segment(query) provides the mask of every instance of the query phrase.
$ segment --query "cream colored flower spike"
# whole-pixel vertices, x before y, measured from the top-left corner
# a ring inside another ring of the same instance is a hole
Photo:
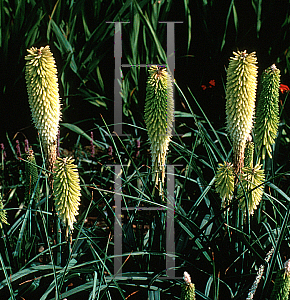
[[[234,157],[233,162],[235,173],[239,172],[243,166],[244,156],[244,151],[247,138],[252,130],[255,105],[257,82],[257,60],[254,52],[247,54],[246,51],[241,52],[232,52],[235,56],[231,57],[227,73],[226,96],[226,101],[227,131],[228,131],[233,143],[233,147]]]
[[[68,158],[60,158],[58,157],[55,163],[55,167],[53,188],[55,199],[55,205],[56,211],[59,217],[66,226],[71,230],[73,230],[73,224],[76,220],[76,215],[78,215],[78,211],[80,202],[80,197],[81,195],[80,190],[79,176],[77,166],[73,163],[74,159],[72,157]]]
[[[25,56],[26,62],[26,70],[25,75],[29,99],[29,103],[32,115],[33,122],[40,135],[47,158],[47,167],[51,172],[56,156],[56,143],[59,126],[60,117],[61,117],[58,82],[56,64],[53,56],[48,45],[39,49],[34,47],[27,50],[29,55]]]
[[[42,138],[43,143],[47,145],[51,144],[56,140],[58,132],[60,116],[61,116],[60,109],[58,82],[56,64],[53,56],[48,45],[39,49],[32,47],[31,49],[27,50],[29,54],[25,57],[26,61],[26,81],[29,99],[29,104],[31,109],[33,121]]]

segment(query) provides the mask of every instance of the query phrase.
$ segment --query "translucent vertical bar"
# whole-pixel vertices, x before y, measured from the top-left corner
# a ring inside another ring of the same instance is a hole
[[[175,251],[175,244],[174,221],[174,211],[175,207],[174,190],[175,185],[174,176],[174,166],[172,165],[167,165],[167,205],[166,228],[166,254],[167,252],[166,259],[166,276],[170,277],[171,278],[175,278],[175,257],[174,259]]]
[[[114,91],[114,132],[119,136],[126,136],[126,135],[122,133],[122,104],[121,89],[120,82],[122,82],[121,77],[121,70],[122,48],[122,23],[131,23],[129,22],[111,22],[109,21],[105,23],[114,23],[115,27],[114,38],[114,48],[115,68]]]
[[[121,277],[122,275],[122,230],[121,209],[121,203],[122,197],[121,193],[122,189],[121,184],[122,186],[121,177],[121,165],[115,165],[115,176],[114,181],[115,179],[114,188],[115,211],[114,232],[114,276],[117,277],[115,276]]]
[[[167,25],[167,54],[166,52],[167,58],[167,65],[169,70],[168,70],[172,77],[173,83],[174,83],[175,62],[175,24],[178,23],[184,23],[181,21],[182,22],[172,21],[159,21],[159,23],[166,23]],[[171,132],[172,135],[176,135],[174,130],[175,126],[175,120],[173,120],[172,133]],[[174,85],[173,88],[173,99],[175,99],[174,89]],[[171,133],[169,131],[168,134],[170,134]]]
[[[122,35],[121,22],[116,22],[115,25],[114,46],[115,68],[114,90],[114,130],[119,136],[122,135],[122,105],[121,88],[120,84],[121,80],[121,69],[122,47]]]

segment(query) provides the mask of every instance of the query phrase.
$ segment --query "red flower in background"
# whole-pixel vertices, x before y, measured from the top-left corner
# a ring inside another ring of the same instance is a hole
[[[208,87],[212,88],[210,87],[215,86],[215,80],[210,80],[209,82],[210,86]]]
[[[210,80],[209,82],[209,86],[203,85],[201,85],[201,88],[204,90],[208,88],[211,88],[215,86],[215,80]]]
[[[279,90],[280,88],[281,93],[288,92],[290,90],[288,86],[283,84],[280,84]]]

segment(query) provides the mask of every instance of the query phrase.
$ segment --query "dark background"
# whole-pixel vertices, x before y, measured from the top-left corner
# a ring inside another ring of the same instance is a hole
[[[236,18],[230,9],[232,1],[191,1],[189,6],[191,19],[191,41],[189,51],[187,51],[189,22],[182,3],[174,0],[167,17],[167,21],[183,21],[183,24],[175,24],[176,52],[176,62],[175,79],[185,94],[189,96],[187,87],[189,87],[209,118],[218,128],[224,126],[225,88],[226,68],[233,51],[239,50],[256,51],[258,60],[259,74],[274,62],[281,71],[281,82],[289,85],[289,77],[286,61],[286,55],[290,43],[289,34],[289,18],[287,22],[290,6],[288,1],[262,1],[260,32],[257,32],[257,14],[252,3],[259,4],[254,1],[235,1]],[[26,49],[24,41],[26,27],[14,28],[15,19],[6,20],[10,25],[11,30],[7,48],[1,47],[0,99],[0,117],[1,121],[0,136],[0,142],[5,141],[7,132],[11,139],[19,132],[35,142],[36,132],[31,121],[26,89],[24,73]],[[63,105],[63,122],[73,123],[81,121],[80,127],[86,131],[94,128],[94,121],[101,125],[100,113],[104,116],[107,124],[113,123],[113,113],[114,56],[113,51],[114,43],[113,36],[109,37],[96,51],[105,53],[98,64],[104,81],[104,91],[97,91],[108,99],[106,101],[107,109],[90,104],[79,95],[79,89],[82,81],[68,68],[64,68],[66,58],[56,46],[57,42],[55,35],[51,34],[49,43],[57,63],[59,73],[65,72],[66,79],[70,84],[70,95],[65,95],[60,81],[60,93],[63,103],[67,101],[70,106]],[[140,74],[137,97],[138,103],[132,101],[130,109],[136,115],[136,119],[143,126],[143,111],[145,94],[146,70],[142,68]],[[88,22],[91,32],[98,26],[107,8],[106,4],[102,3],[100,11],[97,17],[90,9],[89,2],[77,1],[76,6],[81,5]],[[44,46],[48,43],[47,38],[47,23],[43,22],[39,29],[40,35],[31,46]],[[55,3],[51,1],[39,3],[48,12],[52,11]],[[82,46],[82,38],[78,38],[74,45],[74,53],[76,57]],[[123,47],[126,48],[126,31],[131,31],[130,24],[126,24],[123,34]],[[209,86],[209,80],[215,80],[216,86],[202,90],[201,85]],[[177,95],[176,104],[176,110],[184,110],[181,101]],[[30,17],[29,5],[27,4],[25,14],[25,20]],[[113,4],[116,14],[121,8],[120,4]],[[67,19],[68,10],[63,9],[63,19]],[[194,103],[190,103],[193,107],[196,114],[200,114]],[[163,37],[163,44],[166,49],[166,37]],[[45,14],[44,21],[49,20],[49,15]],[[5,32],[2,32],[2,39],[5,40]],[[108,21],[114,19],[111,14]],[[166,26],[159,23],[160,28]],[[90,50],[94,51],[94,43]],[[140,42],[140,52],[143,46]]]

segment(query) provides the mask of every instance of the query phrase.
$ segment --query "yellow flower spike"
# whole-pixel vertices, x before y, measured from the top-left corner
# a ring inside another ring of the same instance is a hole
[[[239,173],[243,166],[244,162],[244,152],[247,138],[251,132],[253,125],[253,121],[255,104],[257,81],[257,60],[254,52],[249,54],[245,51],[239,52],[233,52],[234,56],[231,58],[227,72],[226,97],[226,106],[227,130],[233,143],[233,164],[235,173]]]
[[[161,182],[164,183],[165,175],[165,169],[166,157],[168,150],[170,140],[172,135],[172,131],[174,116],[173,82],[171,77],[165,67],[152,66],[149,70],[149,76],[147,81],[145,105],[145,117],[144,115],[145,122],[148,132],[149,139],[151,143],[151,148],[153,175],[153,180],[157,186],[160,174],[161,172]],[[159,194],[162,194],[161,189]]]
[[[25,56],[26,64],[26,68],[25,75],[30,107],[32,115],[33,122],[40,135],[47,158],[47,165],[49,170],[51,171],[56,157],[56,143],[59,126],[60,116],[61,118],[58,82],[56,65],[54,58],[50,50],[49,46],[38,48],[33,47],[27,50],[29,54]]]
[[[80,192],[79,174],[78,173],[77,166],[73,163],[74,159],[72,157],[68,158],[57,158],[55,164],[54,180],[53,187],[55,199],[55,208],[58,215],[67,228],[73,231],[73,224],[76,220],[76,216],[78,213],[79,206],[81,193]]]
[[[240,198],[240,206],[245,215],[248,208],[250,214],[253,214],[255,209],[256,209],[262,199],[264,186],[263,185],[264,179],[265,181],[265,176],[264,171],[261,164],[257,164],[254,168],[247,167],[243,167],[241,177],[241,181],[238,187],[237,193],[237,197]],[[248,207],[245,196],[245,192],[247,196]]]
[[[274,144],[278,129],[279,121],[279,104],[278,106],[279,98],[280,76],[280,71],[274,64],[265,70],[262,75],[261,82],[261,90],[257,107],[255,130],[255,141],[261,154],[262,159],[265,159],[266,153],[267,151],[268,157],[273,158],[271,154],[272,150],[271,146]]]
[[[223,163],[225,164],[219,164],[217,172],[216,177],[215,185],[217,193],[219,193],[220,196],[222,200],[222,207],[224,207],[229,204],[229,202],[232,198],[234,190],[234,180],[235,178],[233,170],[233,166],[231,163],[225,162]]]

